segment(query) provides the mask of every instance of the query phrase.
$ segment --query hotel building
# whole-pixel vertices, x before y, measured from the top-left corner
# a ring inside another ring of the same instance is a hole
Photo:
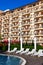
[[[42,44],[43,44],[43,0],[39,0],[39,1],[32,4],[27,5],[20,8],[14,9],[12,10],[0,11],[0,34],[3,40],[4,39],[6,38],[7,40],[10,36],[10,39],[17,40],[21,39],[20,38],[20,30],[21,32],[22,38],[23,39],[23,43],[27,43],[25,42],[30,43],[32,43],[32,40],[35,36],[37,40],[37,43]],[[20,29],[20,24],[21,26],[21,30]]]

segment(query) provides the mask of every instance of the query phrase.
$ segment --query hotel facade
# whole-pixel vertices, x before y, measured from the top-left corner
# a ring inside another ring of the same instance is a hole
[[[10,36],[10,39],[15,40],[19,40],[20,38],[20,34],[22,37],[22,39],[23,43],[27,43],[26,42],[28,43],[32,43],[32,41],[34,38],[35,36],[36,38],[36,42],[40,44],[43,44],[43,0],[39,0],[38,2],[24,6],[23,7],[12,10],[0,11],[0,34],[3,40],[4,39],[8,39]]]

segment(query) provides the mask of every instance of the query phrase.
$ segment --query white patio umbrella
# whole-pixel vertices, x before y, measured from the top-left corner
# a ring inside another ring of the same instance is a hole
[[[9,33],[8,44],[8,53],[10,50],[10,46],[11,34],[11,27],[12,21],[11,23],[12,17],[10,15],[9,26]]]
[[[22,23],[22,16],[20,12],[19,21],[19,27],[20,39],[20,49],[22,49],[22,26],[21,21]]]
[[[20,24],[19,28],[20,40],[20,49],[22,49],[22,33],[21,26],[21,22],[18,23]]]

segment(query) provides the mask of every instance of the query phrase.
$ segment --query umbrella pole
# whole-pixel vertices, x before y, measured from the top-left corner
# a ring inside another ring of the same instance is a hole
[[[36,51],[36,37],[34,37],[34,48]]]
[[[8,53],[10,50],[10,37],[8,40]]]

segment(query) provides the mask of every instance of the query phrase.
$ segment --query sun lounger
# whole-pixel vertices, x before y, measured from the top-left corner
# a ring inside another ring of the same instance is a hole
[[[38,55],[38,57],[43,56],[43,50],[41,50],[41,51]]]
[[[25,49],[27,50],[21,52],[20,54],[23,54],[29,52],[29,48]]]
[[[34,53],[33,56],[36,56],[41,54],[42,52],[41,48],[39,51]]]
[[[9,51],[10,53],[13,52],[17,51],[17,48],[12,49],[14,50]]]
[[[20,53],[25,50],[23,49],[25,48],[22,48],[22,49],[17,51],[16,53]]]
[[[31,55],[32,53],[32,55],[37,51],[34,49],[31,50],[33,51],[29,51],[29,52],[25,54],[27,55]]]

